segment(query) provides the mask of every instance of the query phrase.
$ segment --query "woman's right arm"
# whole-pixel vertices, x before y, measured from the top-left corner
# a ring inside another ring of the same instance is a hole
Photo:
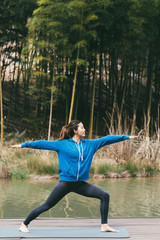
[[[11,147],[16,148],[31,148],[36,149],[49,150],[58,151],[60,146],[60,141],[56,140],[58,141],[51,141],[41,140],[37,140],[39,141],[26,142],[22,144],[19,144],[11,146]]]
[[[17,145],[12,145],[11,148],[21,148],[21,144],[15,144]]]

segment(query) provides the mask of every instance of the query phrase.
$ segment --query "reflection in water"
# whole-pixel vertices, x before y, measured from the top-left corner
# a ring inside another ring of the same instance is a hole
[[[73,211],[74,210],[70,207],[69,194],[65,196],[66,204],[65,208],[64,209],[65,217],[68,218],[69,216],[69,212]]]
[[[4,214],[2,206],[0,204],[0,218],[3,218],[4,216]]]
[[[94,184],[107,191],[110,195],[110,204],[109,217],[145,217],[160,216],[160,178],[157,177],[155,178],[110,179],[108,179],[103,181],[91,180],[89,182]],[[43,182],[29,181],[31,180],[22,181],[18,181],[0,180],[0,218],[22,218],[26,217],[31,210],[36,207],[43,203],[47,198],[54,187],[57,183],[57,181]],[[74,193],[71,193],[66,196],[53,208],[45,213],[41,214],[41,217],[100,217],[99,204],[100,206],[100,200],[92,198],[88,198],[83,196],[78,195]]]

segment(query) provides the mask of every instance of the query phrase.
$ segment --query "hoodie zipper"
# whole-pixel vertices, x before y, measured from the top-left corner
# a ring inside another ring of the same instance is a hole
[[[80,147],[79,144],[77,143],[77,145],[76,145],[76,143],[75,143],[76,147],[77,147],[79,154],[79,160],[78,160],[77,182],[79,177],[79,172],[80,172],[80,161],[82,159],[83,162],[83,147],[81,142],[81,146],[82,146],[82,155],[80,151]],[[77,146],[78,145],[78,146]]]
[[[78,182],[80,168],[80,158],[79,156],[78,165],[78,169],[77,176],[77,180]]]

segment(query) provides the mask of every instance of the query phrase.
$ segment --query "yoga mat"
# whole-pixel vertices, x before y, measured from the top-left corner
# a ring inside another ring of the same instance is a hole
[[[128,232],[125,228],[121,227],[115,227],[115,229],[120,231],[119,233],[103,232],[100,231],[100,227],[38,227],[30,227],[28,228],[30,232],[31,233],[23,233],[18,230],[18,228],[2,228],[1,226],[0,231],[0,238],[50,238],[128,238],[130,237]]]

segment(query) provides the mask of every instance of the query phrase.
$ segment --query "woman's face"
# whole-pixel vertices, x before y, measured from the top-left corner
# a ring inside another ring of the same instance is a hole
[[[86,131],[84,127],[83,123],[79,123],[78,125],[78,129],[73,131],[75,132],[75,134],[79,136],[81,139],[81,137],[85,137],[85,131]]]

